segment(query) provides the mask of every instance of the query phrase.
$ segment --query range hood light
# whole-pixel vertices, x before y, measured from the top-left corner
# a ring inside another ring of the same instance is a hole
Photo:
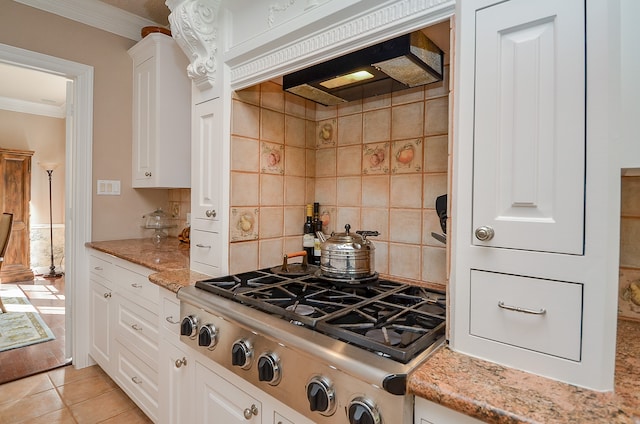
[[[369,79],[374,78],[374,75],[366,71],[362,70],[360,71],[356,71],[346,75],[344,75],[327,80],[320,83],[323,87],[330,89],[336,88],[362,81]]]
[[[283,76],[283,89],[289,92],[321,104],[329,106],[406,89],[443,80],[443,52],[419,30],[384,42]]]

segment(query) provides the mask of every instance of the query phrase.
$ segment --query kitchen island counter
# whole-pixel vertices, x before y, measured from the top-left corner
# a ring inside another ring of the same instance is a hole
[[[509,424],[516,423],[640,423],[640,322],[619,319],[617,333],[617,354],[615,372],[615,391],[611,393],[597,392],[546,378],[455,352],[446,347],[440,349],[409,377],[409,391],[418,396],[489,423]]]
[[[193,284],[198,280],[209,277],[189,270],[189,245],[181,242],[176,237],[168,237],[158,249],[149,238],[87,242],[85,246],[114,256],[159,272],[150,275],[149,280],[153,283],[176,293],[182,286]]]

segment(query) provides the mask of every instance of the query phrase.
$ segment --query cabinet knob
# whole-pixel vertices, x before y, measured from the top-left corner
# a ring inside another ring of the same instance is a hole
[[[250,408],[246,408],[244,411],[244,417],[246,420],[250,420],[253,416],[257,416],[258,414],[258,409],[255,404],[252,404]]]
[[[175,362],[175,367],[178,368],[182,367],[187,365],[187,362],[186,357],[181,358],[183,359],[177,359]]]
[[[492,227],[486,226],[480,226],[482,227],[478,227],[475,231],[475,236],[478,240],[483,241],[488,241],[492,239],[494,237],[495,233]]]
[[[104,293],[103,296],[106,299],[111,298],[112,295],[111,292],[106,292],[108,293]]]
[[[217,216],[217,212],[214,210],[207,210],[205,213],[206,216],[210,218],[213,217],[215,218]]]

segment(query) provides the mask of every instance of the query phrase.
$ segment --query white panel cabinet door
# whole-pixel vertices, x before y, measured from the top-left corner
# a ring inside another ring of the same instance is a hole
[[[222,103],[220,98],[218,98],[195,105],[192,122],[192,199],[192,227],[206,231],[219,231],[220,214],[221,178],[222,133],[221,129],[222,121]]]
[[[164,338],[160,342],[160,367],[159,371],[160,391],[160,395],[159,416],[161,424],[176,424],[189,423],[193,422],[192,416],[193,408],[192,402],[193,398],[192,388],[195,377],[195,363],[187,350],[176,346]]]
[[[585,130],[585,68],[584,5],[582,0],[544,1],[512,0],[476,11],[475,101],[473,176],[473,211],[472,240],[475,245],[581,255],[583,251],[584,239]]]
[[[247,393],[223,378],[196,360],[195,395],[195,424],[202,424],[219,423],[232,424],[236,423],[253,424],[262,423],[263,412],[261,403]]]
[[[103,280],[95,276],[91,276],[90,285],[90,354],[93,358],[106,372],[110,372],[111,368],[111,358],[113,353],[111,321],[111,306],[113,294],[112,290],[103,284]]]
[[[132,188],[190,188],[190,124],[191,120],[190,111],[191,81],[188,77],[186,70],[188,59],[172,38],[158,33],[147,36],[129,50],[133,63],[133,127],[132,160]]]

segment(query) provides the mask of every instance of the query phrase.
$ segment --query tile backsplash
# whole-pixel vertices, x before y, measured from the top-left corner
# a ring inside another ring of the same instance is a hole
[[[324,233],[344,231],[344,224],[350,224],[353,229],[378,230],[381,236],[372,239],[376,248],[376,270],[381,274],[424,282],[446,284],[446,250],[444,245],[431,237],[431,232],[441,232],[435,208],[435,198],[447,192],[449,105],[448,77],[443,82],[331,107],[325,107],[284,92],[278,83],[268,82],[234,93],[232,109],[230,257],[230,273],[277,265],[281,262],[283,253],[301,250],[305,207],[307,203],[319,202],[326,222]]]
[[[624,317],[640,319],[640,176],[623,176],[621,183],[621,218],[620,241],[620,269],[618,306],[619,314]]]

